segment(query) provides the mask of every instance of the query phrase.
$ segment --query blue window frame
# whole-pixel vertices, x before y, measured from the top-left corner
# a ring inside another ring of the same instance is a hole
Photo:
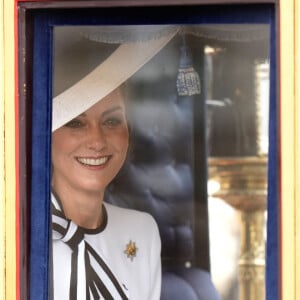
[[[267,287],[267,300],[278,299],[279,273],[279,234],[278,230],[279,220],[278,188],[276,184],[279,172],[277,163],[278,159],[278,98],[276,94],[276,75],[277,71],[276,58],[276,31],[275,8],[273,4],[225,5],[198,5],[182,6],[138,7],[75,8],[34,8],[22,3],[26,16],[25,21],[21,21],[21,27],[26,26],[26,44],[32,51],[30,55],[33,60],[28,63],[32,65],[31,81],[32,85],[32,96],[31,111],[27,112],[31,117],[30,131],[31,144],[30,148],[32,156],[31,163],[30,199],[26,200],[31,204],[26,214],[30,216],[28,242],[30,246],[29,275],[28,279],[30,299],[49,299],[51,283],[50,274],[51,259],[49,243],[50,235],[50,207],[49,203],[51,170],[51,160],[50,156],[51,134],[52,64],[52,31],[54,26],[75,25],[100,25],[113,24],[117,25],[134,24],[254,24],[258,23],[269,24],[271,29],[270,48],[270,116],[269,139],[270,149],[269,154],[268,177],[269,182],[268,189],[268,229],[266,283]]]

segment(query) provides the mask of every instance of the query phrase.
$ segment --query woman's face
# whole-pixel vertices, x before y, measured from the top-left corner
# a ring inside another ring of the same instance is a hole
[[[117,174],[124,162],[127,153],[129,136],[123,96],[119,89],[117,89],[89,109],[52,133],[52,163],[53,167],[52,182],[52,187],[57,191],[60,186],[73,190],[79,190],[89,192],[96,192],[103,191],[105,188]]]

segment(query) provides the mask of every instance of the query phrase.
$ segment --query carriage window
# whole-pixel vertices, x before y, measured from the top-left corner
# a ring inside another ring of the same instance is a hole
[[[201,294],[201,289],[216,289],[223,300],[251,299],[264,299],[265,250],[268,142],[269,62],[269,27],[265,25],[224,25],[154,26],[55,26],[54,31],[54,97],[61,95],[85,76],[89,77],[97,66],[101,65],[99,52],[115,50],[123,42],[143,42],[146,38],[157,39],[164,35],[172,36],[138,71],[127,78],[125,90],[128,119],[130,124],[130,148],[125,165],[106,190],[105,201],[113,205],[147,212],[151,214],[157,222],[162,242],[162,300],[174,299],[174,286],[187,293]],[[67,123],[68,129],[78,133],[85,124],[84,116]],[[212,285],[204,287],[203,276],[212,273]],[[55,130],[64,123],[53,120]],[[126,73],[122,60],[119,72]],[[69,59],[70,66],[64,66]],[[86,165],[89,161],[79,161]],[[110,55],[106,52],[104,60]],[[53,165],[55,175],[56,164]]]

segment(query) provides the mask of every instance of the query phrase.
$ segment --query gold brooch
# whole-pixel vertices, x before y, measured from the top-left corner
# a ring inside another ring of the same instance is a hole
[[[131,239],[127,245],[126,246],[126,250],[125,248],[124,253],[128,256],[126,257],[131,259],[131,262],[135,256],[136,258],[136,254],[138,249],[136,246],[135,242],[132,242]]]

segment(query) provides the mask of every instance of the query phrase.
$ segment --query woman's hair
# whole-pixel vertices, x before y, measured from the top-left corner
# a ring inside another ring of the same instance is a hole
[[[126,118],[129,136],[127,156],[126,160],[128,160],[130,156],[132,153],[132,117],[131,108],[132,104],[130,92],[130,85],[128,81],[125,81],[119,88],[123,97],[126,110]]]

